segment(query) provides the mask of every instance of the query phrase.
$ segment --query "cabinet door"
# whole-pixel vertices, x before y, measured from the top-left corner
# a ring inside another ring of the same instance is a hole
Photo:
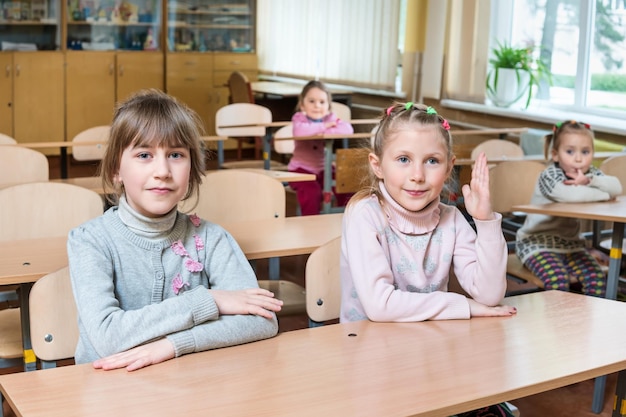
[[[172,53],[167,55],[167,75],[166,80],[167,92],[185,103],[198,113],[204,124],[207,134],[211,135],[215,134],[214,124],[215,114],[213,107],[216,97],[213,90],[212,63],[213,58],[211,54],[191,53]]]
[[[116,97],[117,101],[123,100],[133,93],[142,89],[155,88],[160,90],[164,90],[164,63],[163,54],[159,52],[117,52],[117,80]]]
[[[13,54],[14,64],[14,137],[21,142],[36,142],[59,141],[64,139],[64,54],[60,52],[39,52],[17,52]]]
[[[0,133],[3,133],[12,137],[14,136],[13,127],[13,53],[0,53]]]
[[[84,130],[91,127],[110,124],[115,103],[115,52],[68,51],[66,55],[66,112],[67,140],[71,140],[75,135]]]

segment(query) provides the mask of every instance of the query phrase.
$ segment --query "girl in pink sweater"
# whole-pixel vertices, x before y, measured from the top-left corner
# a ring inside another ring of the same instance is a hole
[[[449,123],[432,108],[410,102],[389,107],[382,116],[369,159],[372,177],[371,186],[358,192],[351,200],[344,215],[342,240],[341,271],[342,291],[341,322],[368,320],[383,322],[403,322],[450,319],[465,319],[477,316],[508,316],[517,313],[514,307],[501,305],[506,289],[507,246],[501,229],[501,215],[492,211],[489,192],[489,173],[484,153],[476,159],[470,182],[462,187],[465,205],[476,226],[476,233],[458,209],[440,202],[440,195],[453,169],[455,158],[452,152],[452,141]],[[452,270],[468,296],[448,291],[449,276]]]
[[[330,134],[353,134],[353,128],[350,123],[339,119],[331,111],[331,94],[321,81],[311,81],[304,86],[299,98],[298,107],[300,111],[294,114],[292,118],[294,137],[321,135],[325,133]],[[316,181],[293,182],[289,184],[295,190],[302,215],[308,215],[319,214],[322,197],[324,170],[324,139],[318,140],[295,140],[295,149],[288,165],[288,170],[294,172],[311,173],[316,175]],[[343,206],[348,199],[337,194],[338,205]]]

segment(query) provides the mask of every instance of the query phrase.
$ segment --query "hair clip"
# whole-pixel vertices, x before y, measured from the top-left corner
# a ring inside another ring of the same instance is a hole
[[[445,130],[449,131],[450,130],[450,126],[448,121],[445,119],[443,119],[442,126]]]
[[[560,129],[563,123],[564,122],[558,122],[554,124],[553,129],[552,129],[555,134],[557,130]]]
[[[431,106],[428,106],[426,109],[426,113],[428,114],[432,114],[437,115],[437,111]]]
[[[405,105],[405,110],[410,110],[412,108],[413,104],[413,102],[407,102]]]
[[[391,106],[387,108],[386,111],[387,116],[390,116],[394,106]]]

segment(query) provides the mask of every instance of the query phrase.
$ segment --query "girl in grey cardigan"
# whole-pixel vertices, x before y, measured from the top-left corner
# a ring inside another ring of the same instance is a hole
[[[131,371],[189,353],[255,341],[277,335],[278,327],[275,313],[281,309],[282,301],[275,299],[272,293],[258,287],[256,277],[243,253],[230,234],[219,226],[177,211],[178,202],[197,194],[204,170],[204,153],[200,142],[201,126],[197,114],[173,98],[157,90],[147,90],[134,95],[115,109],[107,150],[100,167],[104,188],[114,196],[113,206],[100,217],[86,223],[71,231],[68,240],[69,263],[74,294],[78,310],[80,335],[75,356],[76,363],[92,362],[95,368],[107,369],[124,368]]]

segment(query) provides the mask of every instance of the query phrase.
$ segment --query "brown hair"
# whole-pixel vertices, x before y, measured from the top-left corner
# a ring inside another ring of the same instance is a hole
[[[565,121],[556,123],[553,127],[553,133],[544,136],[544,155],[546,159],[550,159],[551,150],[558,151],[562,135],[565,134],[570,133],[586,135],[591,139],[592,147],[592,151],[594,144],[594,135],[589,124],[572,120]]]
[[[445,143],[447,150],[447,160],[450,161],[453,157],[452,137],[449,131],[450,127],[448,121],[436,112],[434,108],[426,105],[409,102],[405,103],[396,102],[384,111],[376,128],[372,144],[371,150],[381,161],[387,141],[403,130],[410,130],[414,125],[425,126],[433,126],[437,127],[441,140]],[[368,179],[364,182],[365,186],[354,195],[350,201],[350,203],[356,202],[371,195],[376,195],[379,201],[382,201],[379,185],[380,180],[375,174],[370,166],[368,174]],[[448,182],[452,179],[448,177]]]
[[[198,194],[200,185],[205,171],[205,156],[203,144],[201,137],[204,132],[202,123],[198,115],[186,105],[161,91],[153,89],[139,91],[117,105],[113,117],[108,144],[100,168],[100,173],[104,189],[107,194],[110,203],[117,204],[124,190],[115,180],[120,168],[120,164],[123,151],[129,147],[149,145],[187,148],[190,152],[191,168],[188,190],[182,200]]]
[[[331,102],[332,104],[332,95],[323,82],[314,80],[307,83],[303,88],[298,98],[298,103],[297,101],[295,112],[299,112],[302,105],[303,105],[304,99],[310,90],[314,88],[317,88],[326,93],[328,101],[329,112],[332,111]]]

